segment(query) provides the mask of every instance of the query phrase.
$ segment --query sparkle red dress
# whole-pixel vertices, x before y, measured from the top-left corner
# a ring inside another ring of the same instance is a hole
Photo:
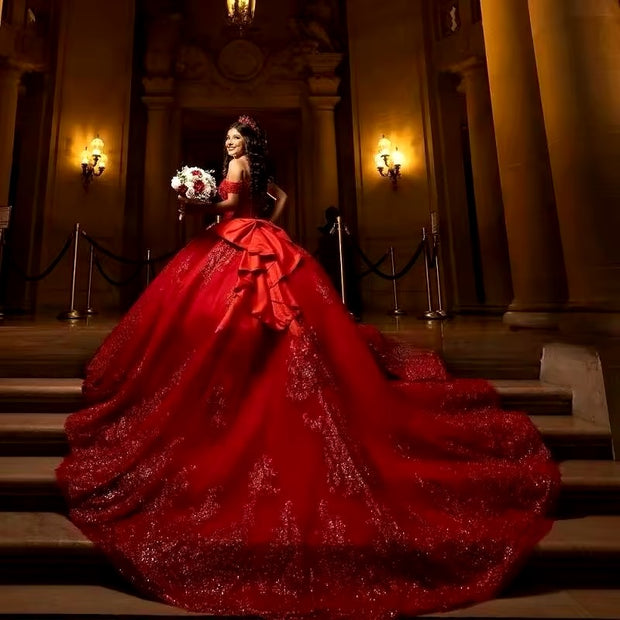
[[[90,406],[68,418],[66,428],[72,450],[56,473],[70,506],[70,517],[139,590],[175,605],[215,615],[255,614],[266,617],[380,618],[448,609],[491,597],[507,582],[551,524],[546,515],[559,487],[558,471],[527,415],[501,410],[494,390],[483,380],[451,380],[434,353],[403,349],[351,320],[318,264],[273,223],[255,218],[247,185],[223,183],[219,193],[241,193],[237,216],[207,229],[176,255],[107,338],[89,364],[83,390]]]

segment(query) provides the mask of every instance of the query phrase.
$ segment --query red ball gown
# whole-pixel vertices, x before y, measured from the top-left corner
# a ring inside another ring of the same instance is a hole
[[[219,192],[241,194],[236,215],[207,229],[175,256],[105,340],[87,368],[83,391],[89,406],[67,418],[66,430],[72,449],[56,473],[69,504],[71,519],[140,591],[186,609],[218,615],[256,614],[265,617],[381,618],[443,610],[490,598],[510,579],[551,524],[547,516],[559,486],[559,473],[527,415],[501,410],[495,391],[483,380],[452,380],[435,353],[407,349],[352,321],[319,265],[271,222],[256,218],[248,186],[224,181]]]

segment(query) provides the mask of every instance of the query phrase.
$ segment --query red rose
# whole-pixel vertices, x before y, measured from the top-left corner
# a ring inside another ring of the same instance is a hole
[[[205,184],[202,180],[198,180],[194,182],[194,189],[196,193],[202,193],[205,188]]]
[[[188,189],[186,185],[183,184],[178,187],[177,191],[179,194],[184,196],[187,190]]]
[[[193,170],[192,173],[193,176],[201,176],[201,172],[197,170]]]

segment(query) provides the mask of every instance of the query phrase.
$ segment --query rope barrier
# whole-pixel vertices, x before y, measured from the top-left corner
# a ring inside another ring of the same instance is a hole
[[[151,264],[166,260],[175,255],[177,251],[172,251],[158,257],[147,259],[131,259],[117,255],[100,244],[94,239],[82,231],[84,238],[100,252],[112,259],[122,263],[143,266],[150,263]]]
[[[106,272],[99,258],[95,256],[92,261],[103,278],[111,285],[119,287],[126,286],[138,277],[143,267],[147,266],[147,284],[154,272],[154,265],[170,258],[176,254],[176,250],[151,259],[150,250],[146,258],[134,259],[121,256],[108,249],[91,237],[76,224],[76,228],[68,237],[59,253],[45,270],[36,276],[30,276],[9,258],[9,266],[19,273],[27,281],[32,282],[42,280],[54,270],[71,246],[72,242],[77,241],[76,234],[81,235],[91,245],[91,256],[93,248],[102,254],[113,260],[124,264],[137,266],[135,270],[128,278],[120,280],[115,279]],[[360,279],[372,273],[383,279],[394,283],[408,273],[415,264],[422,253],[424,253],[426,270],[438,268],[438,238],[434,234],[432,243],[423,230],[423,237],[413,255],[400,271],[395,273],[392,259],[392,273],[384,273],[379,268],[393,252],[393,248],[388,249],[376,262],[371,261],[355,241],[346,226],[339,221],[329,233],[338,232],[341,272],[341,281],[344,277],[342,249],[343,241],[342,232],[368,269],[355,276]],[[438,313],[445,317],[440,298]],[[427,288],[430,294],[430,284],[427,272]],[[439,287],[439,272],[437,278]]]
[[[53,271],[62,259],[70,247],[74,237],[74,231],[68,237],[63,247],[47,268],[39,274],[35,276],[28,276],[23,269],[13,262],[9,255],[9,267],[13,269],[28,282],[35,282],[43,279]]]
[[[418,259],[425,247],[424,241],[421,241],[415,251],[414,254],[402,269],[394,275],[390,274],[386,274],[375,267],[375,266],[356,243],[351,239],[352,246],[358,253],[368,268],[369,271],[382,278],[388,280],[397,280],[404,276],[411,269]],[[382,262],[387,257],[387,253],[381,261]]]
[[[139,265],[132,275],[127,278],[123,280],[116,280],[109,276],[105,271],[98,258],[95,255],[94,259],[94,263],[98,271],[105,280],[111,285],[121,287],[127,285],[137,278],[142,271],[143,265]]]
[[[373,267],[376,269],[382,265],[388,257],[390,253],[388,249],[385,253],[377,262],[373,263]],[[368,275],[373,272],[370,268],[356,275],[359,279],[360,279]]]

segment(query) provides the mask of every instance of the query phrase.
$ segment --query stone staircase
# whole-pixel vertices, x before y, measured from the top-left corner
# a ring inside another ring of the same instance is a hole
[[[172,618],[195,615],[138,596],[123,584],[98,551],[64,516],[64,502],[55,484],[54,471],[67,447],[62,426],[67,414],[81,406],[80,379],[70,378],[18,378],[0,378],[0,618]],[[505,407],[528,412],[561,465],[562,488],[558,511],[559,518],[549,535],[542,540],[519,577],[505,597],[439,616],[469,618],[620,618],[620,463],[612,461],[610,431],[572,415],[572,391],[532,379],[519,380],[499,379],[493,381]]]

